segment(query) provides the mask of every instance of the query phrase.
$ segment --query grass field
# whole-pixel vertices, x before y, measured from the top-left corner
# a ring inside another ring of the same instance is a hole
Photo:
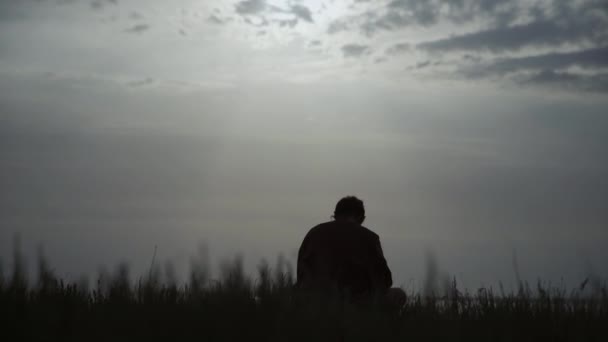
[[[294,292],[291,272],[262,263],[255,278],[251,278],[244,274],[241,260],[237,258],[232,263],[223,265],[218,280],[210,280],[205,267],[193,267],[188,281],[180,285],[176,284],[171,275],[162,275],[157,266],[133,284],[127,265],[120,265],[113,273],[101,274],[92,287],[85,282],[67,283],[56,278],[42,257],[38,263],[38,279],[30,284],[25,274],[22,259],[16,254],[11,274],[0,278],[0,332],[2,341],[30,340],[35,341],[184,341],[188,340],[213,341],[429,341],[608,341],[608,297],[606,285],[596,280],[583,282],[579,288],[568,291],[557,288],[545,288],[539,284],[533,288],[524,283],[512,294],[485,288],[470,292],[459,290],[455,281],[440,292],[409,293],[405,305],[397,307],[378,300],[355,304],[336,298],[320,297]]]

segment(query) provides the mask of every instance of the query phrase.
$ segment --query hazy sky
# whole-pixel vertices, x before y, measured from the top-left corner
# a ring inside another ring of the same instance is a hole
[[[608,278],[608,26],[608,1],[382,0],[219,1],[207,0],[0,0],[0,256],[8,270],[13,236],[18,232],[31,261],[39,243],[60,276],[73,277],[126,260],[137,275],[146,272],[156,244],[160,260],[172,260],[183,274],[202,240],[209,246],[213,264],[240,251],[251,271],[263,256],[273,261],[280,252],[293,261],[301,240],[311,226],[329,219],[338,198],[352,194],[362,197],[367,207],[367,226],[379,234],[397,285],[416,286],[422,279],[428,250],[436,255],[440,269],[469,287],[515,280],[512,258],[516,255],[522,277],[578,285],[590,272]]]

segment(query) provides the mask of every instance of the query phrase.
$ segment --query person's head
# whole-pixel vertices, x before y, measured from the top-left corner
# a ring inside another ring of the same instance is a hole
[[[348,196],[339,200],[335,208],[333,216],[335,220],[343,220],[352,221],[357,223],[362,224],[365,219],[365,211],[363,201],[354,196]]]

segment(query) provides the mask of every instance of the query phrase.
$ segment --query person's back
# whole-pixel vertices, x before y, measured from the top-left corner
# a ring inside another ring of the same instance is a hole
[[[325,292],[337,290],[342,293],[347,293],[354,297],[386,292],[392,286],[392,276],[382,252],[378,235],[361,225],[365,217],[362,202],[354,197],[347,197],[339,201],[334,214],[335,220],[317,225],[309,231],[301,245],[298,256],[297,275],[298,288],[308,289]]]

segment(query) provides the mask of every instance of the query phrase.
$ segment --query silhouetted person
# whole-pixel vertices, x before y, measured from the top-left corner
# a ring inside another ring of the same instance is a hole
[[[335,220],[317,225],[310,230],[304,239],[298,253],[297,276],[297,288],[325,293],[339,293],[354,298],[367,297],[373,295],[382,295],[395,296],[390,290],[392,283],[392,276],[384,257],[378,235],[361,225],[365,219],[365,209],[362,201],[354,196],[349,196],[341,199],[337,204],[333,216]],[[405,295],[401,289],[396,290],[402,294],[404,300]]]

